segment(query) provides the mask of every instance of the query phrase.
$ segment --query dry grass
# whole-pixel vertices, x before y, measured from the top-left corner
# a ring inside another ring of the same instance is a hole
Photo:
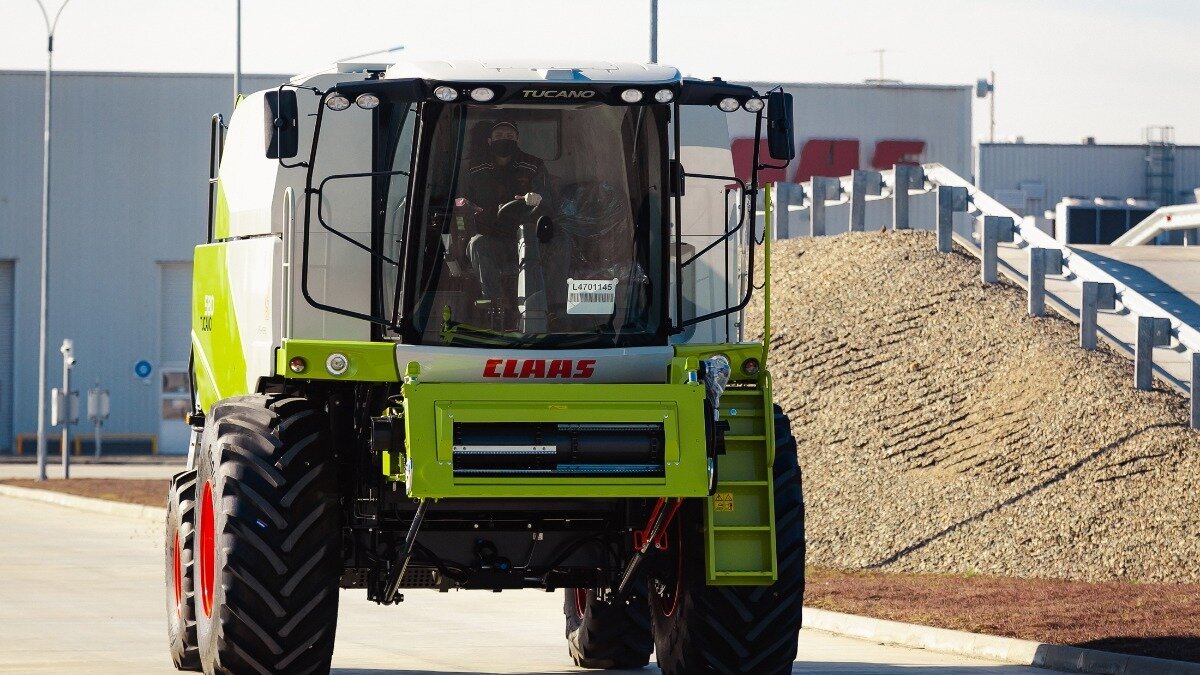
[[[1200,621],[1200,584],[1139,584],[1124,582],[1097,583],[970,576],[841,571],[809,567],[805,605],[836,611],[944,628],[1164,658],[1200,661],[1200,638],[1195,633]]]
[[[0,480],[0,484],[10,485],[18,487],[48,490],[86,497],[150,506],[165,507],[169,481],[152,479],[77,478],[68,480],[50,480],[41,482],[31,479],[10,479]]]

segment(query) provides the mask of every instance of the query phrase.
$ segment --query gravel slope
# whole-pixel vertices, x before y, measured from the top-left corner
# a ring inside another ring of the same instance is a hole
[[[836,567],[969,573],[1092,580],[1200,581],[1200,434],[1186,429],[1187,400],[1160,387],[1149,393],[1133,390],[1131,362],[1105,349],[1089,354],[1077,348],[1077,326],[1059,317],[1033,319],[1026,316],[1024,293],[1014,286],[984,287],[978,280],[978,262],[965,254],[937,255],[933,235],[922,232],[882,232],[777,242],[773,256],[773,338],[770,359],[777,400],[791,417],[805,476],[810,564]],[[751,307],[746,326],[761,326],[761,308]]]

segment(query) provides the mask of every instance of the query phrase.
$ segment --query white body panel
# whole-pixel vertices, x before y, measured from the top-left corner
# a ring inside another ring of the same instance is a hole
[[[307,270],[309,296],[317,302],[370,314],[371,254],[324,229],[318,218],[316,195],[305,197],[305,168],[288,168],[265,156],[263,110],[265,91],[245,97],[231,119],[219,179],[229,211],[228,238],[250,238],[229,245],[228,264],[237,319],[246,353],[248,389],[254,390],[258,378],[274,375],[274,349],[283,337],[314,340],[369,341],[372,326],[366,321],[315,308],[301,294],[306,199],[311,205]],[[427,62],[395,65],[387,69],[387,78],[420,77],[434,80],[517,81],[677,82],[679,74],[674,68],[646,64],[578,63],[568,65],[497,62]],[[371,171],[371,113],[353,106],[346,110],[324,112],[312,186],[335,174]],[[683,160],[687,172],[733,175],[726,114],[712,108],[685,108]],[[370,179],[334,179],[325,185],[320,214],[330,226],[368,247],[371,242]],[[544,359],[596,358],[595,382],[661,382],[671,349],[663,347],[646,350],[615,349],[573,353],[545,352]],[[726,213],[725,181],[689,181],[684,202],[683,235],[693,252],[723,235],[730,216]],[[468,350],[440,351],[438,347],[401,347],[397,357],[401,372],[412,355],[420,355],[424,371],[441,381],[477,381],[488,358],[539,358],[524,350],[480,352],[478,359]],[[721,245],[694,264],[697,289],[688,292],[696,302],[695,315],[725,307],[727,296],[736,302],[738,261],[735,241],[727,258]],[[298,90],[299,156],[285,160],[289,165],[309,161],[319,97],[308,90]],[[737,317],[727,317],[695,327],[673,342],[717,342],[737,338]],[[363,80],[367,74],[333,70],[291,80],[293,84],[326,89],[337,83]],[[569,152],[547,166],[553,172],[559,163],[583,161]]]
[[[602,383],[660,383],[665,380],[674,349],[667,346],[653,347],[570,350],[484,349],[469,349],[431,346],[397,345],[396,358],[400,372],[404,373],[409,362],[420,363],[419,381],[449,383],[494,381]],[[558,366],[559,375],[552,377],[536,377],[537,368],[548,376],[554,361],[566,361]]]

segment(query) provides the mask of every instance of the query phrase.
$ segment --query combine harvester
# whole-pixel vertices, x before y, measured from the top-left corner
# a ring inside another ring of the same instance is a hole
[[[773,405],[766,344],[741,341],[742,312],[755,288],[753,225],[758,177],[746,184],[733,177],[726,115],[749,114],[777,160],[793,158],[790,95],[683,77],[660,65],[592,63],[575,66],[436,62],[391,65],[346,64],[240,100],[227,131],[215,116],[208,243],[195,248],[193,298],[193,430],[188,467],[172,483],[166,536],[167,598],[171,653],[177,667],[215,673],[328,672],[333,651],[340,588],[363,589],[371,602],[399,603],[405,589],[563,589],[566,641],[574,663],[590,669],[647,665],[653,649],[665,673],[789,673],[797,652],[804,584],[803,502],[794,441],[786,418]]]

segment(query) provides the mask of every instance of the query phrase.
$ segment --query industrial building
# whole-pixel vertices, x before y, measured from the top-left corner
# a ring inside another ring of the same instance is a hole
[[[210,116],[218,112],[228,115],[232,101],[231,77],[215,74],[61,72],[54,75],[48,351],[47,387],[56,386],[62,378],[58,347],[66,337],[75,343],[74,387],[84,393],[95,385],[111,392],[111,415],[104,427],[107,448],[139,451],[184,452],[186,443],[187,380],[191,261],[193,246],[205,239]],[[40,254],[43,72],[0,71],[0,192],[0,452],[33,452],[37,423],[37,369]],[[970,169],[970,88],[889,84],[787,84],[795,98],[799,155],[786,180],[907,160],[941,162],[965,173]],[[252,91],[280,84],[284,75],[244,76],[243,89]],[[732,150],[747,163],[753,134],[745,133]],[[91,431],[84,418],[76,428],[86,448]]]
[[[1066,207],[1098,208],[1102,211],[1124,208],[1133,212],[1133,217],[1148,215],[1157,207],[1196,202],[1196,189],[1200,187],[1200,146],[1181,146],[1174,143],[1172,130],[1167,126],[1146,129],[1144,144],[1097,144],[1090,138],[1079,144],[1007,143],[983,143],[979,145],[975,185],[1020,215],[1034,218],[1041,229],[1067,243],[1110,243],[1119,228],[1114,228],[1093,242],[1070,237],[1065,223],[1055,223]],[[1188,234],[1180,232],[1167,237],[1162,243],[1184,243]]]
[[[226,75],[58,72],[53,75],[52,170],[49,252],[48,388],[61,382],[60,343],[73,338],[76,362],[73,387],[83,393],[97,384],[111,393],[111,415],[103,428],[111,450],[180,452],[186,450],[186,427],[178,410],[186,407],[192,248],[206,237],[208,139],[211,114],[232,109],[232,78]],[[43,72],[0,71],[0,200],[0,452],[33,452],[37,423],[37,394],[43,138]],[[281,76],[244,77],[245,88],[260,89],[280,83]],[[77,430],[86,442],[91,437],[84,410]],[[134,371],[141,360],[151,367],[144,377]]]

